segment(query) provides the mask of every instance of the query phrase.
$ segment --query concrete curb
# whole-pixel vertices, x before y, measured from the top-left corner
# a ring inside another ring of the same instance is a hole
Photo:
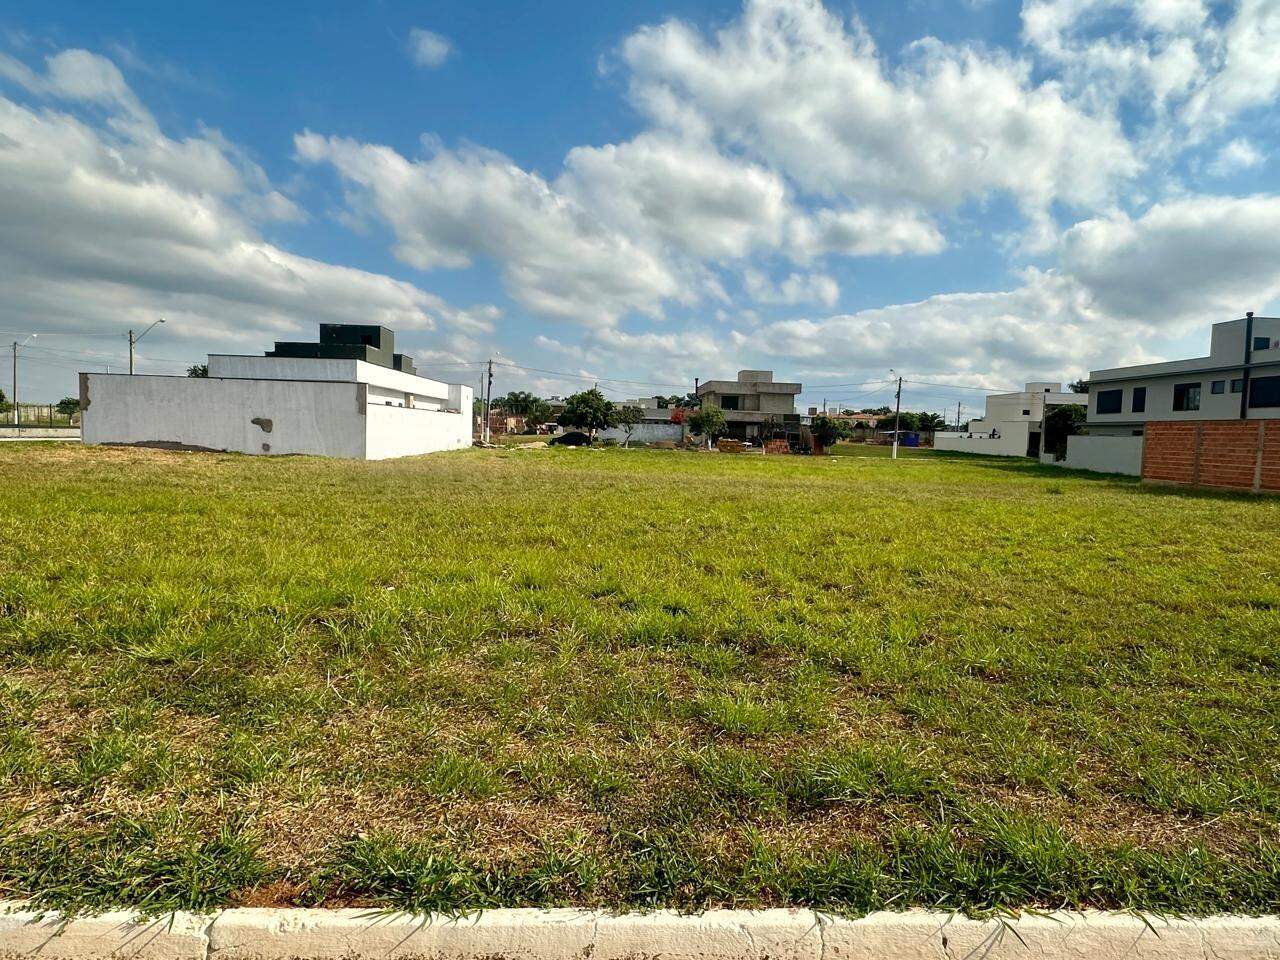
[[[0,960],[37,956],[57,960],[354,960],[365,958],[456,960],[789,960],[991,960],[1038,957],[1078,960],[1171,960],[1192,957],[1220,960],[1280,960],[1280,917],[1222,916],[1198,920],[1151,918],[1109,912],[1026,914],[1016,918],[972,920],[946,913],[924,911],[882,912],[851,921],[804,910],[714,911],[692,916],[668,912],[613,915],[577,910],[494,910],[458,919],[418,917],[364,910],[232,909],[206,915],[178,914],[158,920],[141,920],[127,911],[68,921],[51,913],[38,914],[18,904],[0,906]]]

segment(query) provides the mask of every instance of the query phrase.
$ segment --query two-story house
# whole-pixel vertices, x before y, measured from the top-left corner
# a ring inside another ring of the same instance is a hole
[[[1091,371],[1089,382],[1088,428],[1091,435],[1139,436],[1150,421],[1185,421],[1271,419],[1280,418],[1280,318],[1261,318],[1249,313],[1245,318],[1213,324],[1209,357],[1204,357]]]
[[[734,439],[749,440],[767,439],[774,434],[798,434],[800,427],[800,417],[795,408],[795,397],[801,393],[803,384],[792,382],[775,382],[771,370],[740,370],[735,380],[710,380],[700,383],[697,389],[698,398],[704,406],[716,406],[724,411],[728,435]]]

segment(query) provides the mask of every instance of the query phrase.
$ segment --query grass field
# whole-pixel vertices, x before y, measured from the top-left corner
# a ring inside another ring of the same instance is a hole
[[[1137,907],[1190,913],[1275,910],[1280,888],[1280,500],[1170,491],[1022,463],[917,454],[894,463],[868,447],[825,458],[751,457],[658,451],[477,450],[376,464],[7,443],[0,454],[0,692],[0,893],[83,910],[127,902],[155,911],[229,904],[345,904],[453,910],[499,905],[574,904],[614,907],[804,904],[853,913],[880,907]]]

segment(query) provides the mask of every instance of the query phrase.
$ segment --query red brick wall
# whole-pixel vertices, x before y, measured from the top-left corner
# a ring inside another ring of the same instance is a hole
[[[1147,422],[1145,430],[1142,475],[1144,480],[1191,484],[1195,482],[1196,452],[1199,422],[1180,421],[1176,422]]]
[[[1280,492],[1280,420],[1233,420],[1229,421],[1153,421],[1146,425],[1142,476],[1144,480],[1239,490],[1264,490]],[[1261,484],[1257,483],[1261,461]]]
[[[1265,491],[1280,492],[1280,420],[1265,421],[1266,430],[1262,454],[1261,477],[1261,489]]]

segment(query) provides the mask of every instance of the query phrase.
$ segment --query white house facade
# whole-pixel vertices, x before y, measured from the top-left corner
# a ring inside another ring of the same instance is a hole
[[[86,373],[79,375],[83,442],[88,443],[236,452],[259,455],[305,454],[375,460],[461,448],[471,445],[472,387],[440,382],[416,375],[411,360],[393,352],[393,333],[383,327],[322,324],[319,344],[279,344],[267,356],[209,355],[207,378]]]
[[[988,395],[983,417],[970,421],[967,430],[959,432],[937,432],[934,439],[934,449],[1016,457],[1038,457],[1041,452],[1045,415],[1054,406],[1087,403],[1086,395],[1063,391],[1061,382],[1030,382],[1023,391]]]

